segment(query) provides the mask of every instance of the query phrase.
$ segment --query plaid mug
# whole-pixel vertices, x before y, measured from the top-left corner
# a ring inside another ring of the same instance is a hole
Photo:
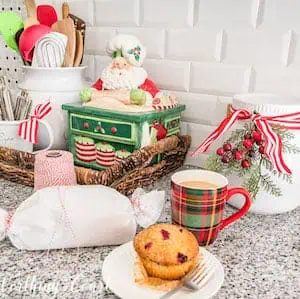
[[[219,232],[228,225],[235,221],[247,213],[251,205],[251,198],[249,193],[243,188],[228,188],[228,180],[222,175],[215,172],[203,170],[186,170],[175,173],[171,179],[171,196],[172,222],[187,229],[193,233],[197,239],[200,246],[207,246],[215,241]],[[226,203],[232,196],[237,194],[242,194],[245,198],[245,203],[242,208],[230,217],[223,219],[223,215]],[[202,188],[196,187],[186,187],[184,183],[194,181],[204,182],[215,185],[217,187],[206,187]]]

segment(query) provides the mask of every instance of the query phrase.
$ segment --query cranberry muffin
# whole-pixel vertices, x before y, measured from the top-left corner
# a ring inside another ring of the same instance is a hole
[[[156,224],[143,231],[136,236],[134,240],[134,247],[139,257],[149,276],[150,276],[166,280],[173,280],[180,279],[188,273],[197,264],[199,253],[199,246],[197,241],[193,234],[184,228],[175,225],[167,224]]]

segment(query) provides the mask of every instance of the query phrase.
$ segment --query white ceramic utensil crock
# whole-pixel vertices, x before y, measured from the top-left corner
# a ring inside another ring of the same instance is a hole
[[[23,76],[22,81],[19,85],[20,88],[27,90],[33,101],[32,107],[34,108],[36,105],[47,101],[50,99],[52,107],[51,113],[45,118],[53,129],[54,135],[54,140],[52,149],[67,149],[67,113],[61,109],[62,104],[80,102],[79,92],[83,88],[88,86],[84,79],[85,66],[65,68],[38,68],[26,66],[22,66]],[[37,148],[42,148],[49,144],[49,137],[44,126],[41,124],[39,132],[39,143]]]
[[[26,152],[34,153],[35,154],[39,152],[48,150],[52,147],[54,139],[53,131],[49,123],[45,120],[39,120],[40,125],[39,128],[44,127],[48,135],[49,143],[45,147],[45,148],[38,151],[33,152],[33,144],[25,140],[18,136],[19,125],[24,121],[0,121],[0,146],[14,149]]]
[[[300,206],[300,195],[299,191],[300,183],[300,155],[284,154],[285,161],[292,171],[293,177],[293,184],[290,184],[274,176],[273,178],[277,185],[281,190],[283,195],[280,197],[274,197],[268,193],[262,190],[260,190],[255,201],[253,203],[249,212],[260,214],[274,214],[288,212]],[[237,109],[245,108],[252,112],[256,111],[262,115],[267,116],[272,116],[296,112],[300,112],[300,98],[298,98],[287,96],[282,96],[274,94],[263,94],[254,93],[250,94],[243,94],[235,95],[233,99],[233,107]],[[231,186],[240,186],[242,183],[242,178],[235,176],[229,176],[228,178]],[[243,202],[239,196],[234,196],[228,203],[240,209]],[[300,147],[300,131],[293,131],[295,138],[291,142],[299,147]],[[232,129],[234,129],[243,124],[239,123]],[[267,172],[267,170],[263,170],[263,172]]]

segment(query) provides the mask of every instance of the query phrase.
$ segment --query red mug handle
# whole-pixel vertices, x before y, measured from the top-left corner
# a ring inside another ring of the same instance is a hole
[[[234,195],[236,194],[240,194],[244,196],[245,200],[244,206],[238,211],[232,215],[222,221],[220,228],[220,230],[224,229],[227,226],[233,222],[234,222],[243,216],[247,213],[251,206],[252,200],[251,202],[251,197],[248,191],[243,188],[232,188],[228,190],[228,192],[226,202]]]

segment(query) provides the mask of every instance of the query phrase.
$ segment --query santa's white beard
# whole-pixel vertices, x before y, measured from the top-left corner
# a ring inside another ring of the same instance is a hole
[[[130,69],[113,69],[109,66],[103,70],[101,77],[101,79],[103,82],[103,88],[106,89],[128,89],[137,88],[144,83],[148,76],[148,75],[144,68],[140,67],[130,67]]]

